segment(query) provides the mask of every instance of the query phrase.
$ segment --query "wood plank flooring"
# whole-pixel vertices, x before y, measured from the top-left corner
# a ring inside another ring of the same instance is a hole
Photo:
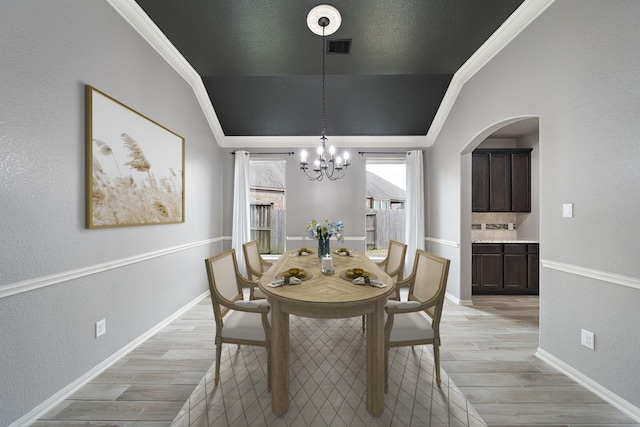
[[[534,356],[539,342],[538,329],[539,305],[537,296],[479,296],[473,298],[473,306],[467,307],[446,304],[441,325],[442,342],[441,353],[442,368],[486,423],[491,426],[510,425],[536,425],[559,426],[587,425],[594,426],[620,425],[637,426],[635,421]]]
[[[443,388],[433,386],[432,352],[429,346],[392,349],[389,393],[385,396],[385,414],[379,418],[371,417],[364,407],[364,337],[360,331],[360,318],[331,320],[291,318],[291,409],[284,417],[275,417],[270,408],[270,395],[266,390],[265,349],[223,346],[221,385],[213,388],[211,368],[215,359],[214,326],[210,301],[207,297],[179,319],[142,344],[35,423],[34,427],[119,426],[127,427],[212,426],[412,426],[591,425],[639,425],[631,419],[535,357],[538,340],[538,297],[475,297],[473,308],[446,304],[442,324],[443,343],[441,352]]]

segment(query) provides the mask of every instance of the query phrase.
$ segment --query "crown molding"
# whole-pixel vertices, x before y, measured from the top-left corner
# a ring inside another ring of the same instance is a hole
[[[220,146],[225,137],[223,130],[213,107],[201,77],[143,10],[134,0],[107,0],[110,5],[158,52],[162,58],[174,68],[191,86],[215,138]]]
[[[463,65],[454,75],[441,104],[426,135],[406,136],[331,136],[332,144],[352,147],[380,147],[401,148],[412,147],[428,147],[434,144],[464,84],[524,29],[556,0],[526,0]],[[313,146],[317,145],[317,137],[271,136],[226,136],[224,133],[201,78],[196,71],[134,0],[106,0],[189,84],[190,84],[219,146],[225,148],[259,147],[270,148]]]
[[[253,148],[257,147],[262,148],[268,147],[273,148],[291,147],[300,148],[317,148],[320,138],[317,136],[226,136],[221,147]],[[405,136],[336,136],[332,135],[327,137],[331,144],[337,148],[342,147],[393,148],[422,147],[425,143],[425,135]]]
[[[454,75],[441,104],[426,135],[426,147],[434,144],[457,98],[465,83],[479,71],[496,55],[505,47],[556,0],[526,0],[487,40],[462,66]]]

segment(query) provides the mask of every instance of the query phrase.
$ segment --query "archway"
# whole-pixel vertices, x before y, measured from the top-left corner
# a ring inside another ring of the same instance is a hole
[[[479,132],[467,145],[461,152],[461,196],[460,231],[461,241],[460,264],[460,303],[472,304],[472,288],[471,281],[472,259],[472,237],[471,179],[472,175],[471,164],[471,157],[473,150],[489,142],[497,145],[501,148],[533,148],[532,155],[532,212],[527,219],[527,232],[531,240],[538,240],[539,232],[539,169],[538,165],[539,129],[539,121],[537,116],[520,116],[503,120],[492,125]]]

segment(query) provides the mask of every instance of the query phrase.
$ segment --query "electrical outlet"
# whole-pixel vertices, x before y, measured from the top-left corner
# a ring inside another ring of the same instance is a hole
[[[95,323],[95,332],[96,338],[100,337],[106,333],[106,319],[103,319]]]
[[[595,338],[594,333],[586,330],[582,329],[581,334],[581,344],[586,347],[592,350],[594,350],[594,344]]]

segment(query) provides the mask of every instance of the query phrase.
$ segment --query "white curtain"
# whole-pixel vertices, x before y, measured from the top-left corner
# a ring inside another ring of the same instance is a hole
[[[405,241],[407,245],[406,261],[405,266],[405,277],[412,271],[415,255],[417,249],[424,249],[425,228],[424,205],[424,180],[422,150],[413,150],[407,152],[406,161],[406,212]]]
[[[245,151],[235,151],[234,183],[233,217],[232,234],[232,247],[236,252],[239,270],[242,272],[246,271],[242,245],[250,240],[250,197],[249,193],[250,157],[249,152]]]

